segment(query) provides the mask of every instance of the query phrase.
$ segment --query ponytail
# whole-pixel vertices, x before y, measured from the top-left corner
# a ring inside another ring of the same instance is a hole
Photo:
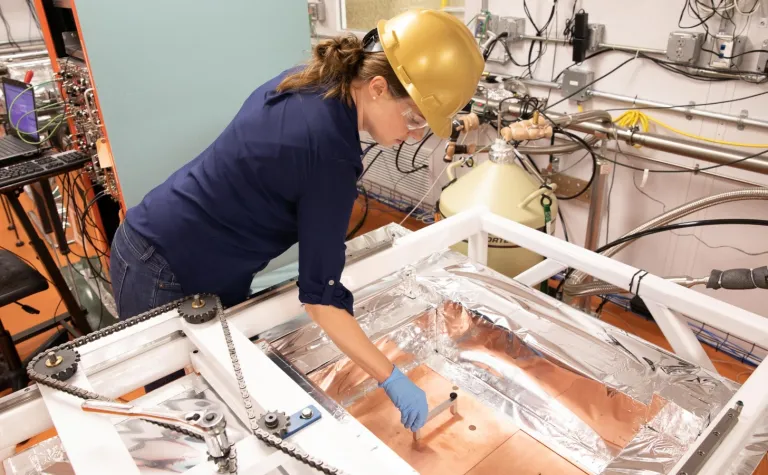
[[[407,92],[398,79],[383,52],[366,52],[360,39],[350,34],[320,41],[313,49],[312,56],[303,69],[284,78],[277,87],[278,92],[297,90],[324,91],[324,98],[338,98],[351,106],[353,103],[351,91],[352,82],[356,79],[367,81],[381,75],[387,80],[391,94],[398,98],[408,96]]]

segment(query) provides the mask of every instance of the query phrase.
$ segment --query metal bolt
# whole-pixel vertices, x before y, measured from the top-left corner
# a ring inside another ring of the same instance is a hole
[[[267,414],[264,419],[266,426],[271,429],[277,427],[278,425],[278,419],[276,415],[272,414]]]
[[[705,452],[701,450],[697,451],[697,454],[702,457],[706,455],[706,452]]]
[[[207,422],[211,422],[216,418],[216,414],[214,413],[208,413],[205,418],[205,419]]]
[[[191,303],[192,308],[198,309],[203,307],[205,304],[205,300],[202,299],[199,294],[195,294],[194,297],[192,304]]]
[[[57,355],[52,351],[47,354],[47,358],[44,364],[48,367],[55,367],[62,363],[63,359],[63,357],[59,355]]]
[[[305,408],[301,411],[300,418],[303,419],[307,420],[311,418],[314,414],[311,408],[307,407],[308,408]]]
[[[713,431],[712,435],[716,437],[719,437],[720,436],[720,432],[718,431]]]

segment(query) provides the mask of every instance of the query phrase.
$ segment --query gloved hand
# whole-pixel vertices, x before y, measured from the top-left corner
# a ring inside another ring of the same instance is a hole
[[[425,424],[428,413],[428,406],[425,393],[417,386],[395,366],[391,374],[384,382],[379,384],[384,390],[393,403],[401,411],[401,423],[408,429],[415,432]]]

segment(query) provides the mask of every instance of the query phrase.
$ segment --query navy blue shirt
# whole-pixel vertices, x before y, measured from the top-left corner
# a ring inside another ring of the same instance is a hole
[[[356,109],[337,99],[324,99],[316,92],[275,92],[286,71],[254,91],[222,134],[203,152],[146,195],[140,204],[128,210],[126,219],[130,226],[157,247],[186,293],[216,293],[227,307],[246,300],[254,273],[299,241],[299,298],[302,303],[332,305],[352,313],[353,299],[351,293],[339,283],[345,260],[345,235],[357,193],[356,182],[362,170]]]

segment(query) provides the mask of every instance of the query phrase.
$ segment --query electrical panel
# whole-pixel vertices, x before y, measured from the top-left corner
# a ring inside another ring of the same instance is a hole
[[[589,90],[588,85],[594,81],[594,72],[592,71],[580,68],[571,68],[564,71],[562,82],[562,87],[563,95],[571,100],[573,100],[581,102],[589,99]]]
[[[699,33],[684,32],[673,32],[669,35],[666,55],[668,60],[679,63],[691,64],[695,64],[698,60],[702,45],[703,39],[703,35]]]
[[[91,164],[86,169],[92,182],[101,185],[106,193],[114,197],[118,197],[118,188],[111,159],[103,132],[102,124],[89,72],[84,63],[76,59],[70,58],[59,59],[59,76],[65,101],[67,114],[70,119],[70,135],[66,138],[69,146],[91,156]]]
[[[738,67],[741,59],[738,55],[743,52],[745,44],[745,40],[743,36],[737,36],[726,34],[719,34],[714,37],[711,58],[709,64],[710,67],[720,69],[729,69],[733,67]]]

